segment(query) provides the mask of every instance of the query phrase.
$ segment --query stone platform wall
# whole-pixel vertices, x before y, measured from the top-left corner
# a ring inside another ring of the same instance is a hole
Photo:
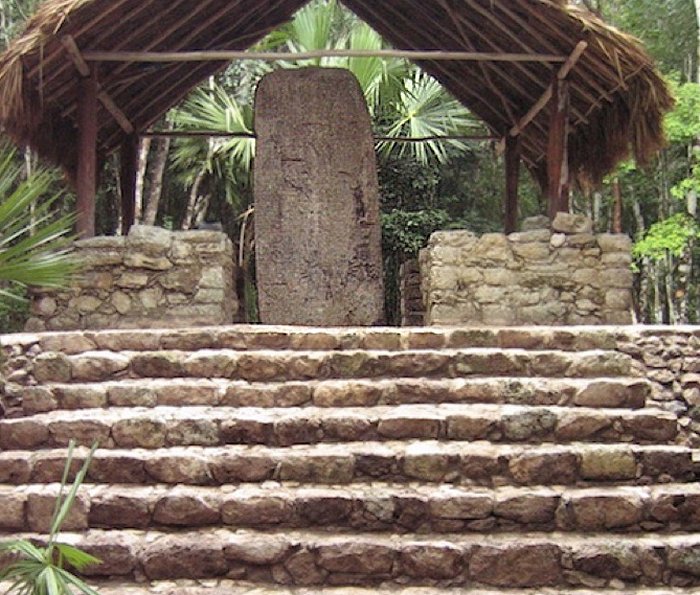
[[[409,260],[401,265],[399,274],[400,288],[401,326],[423,326],[425,315],[421,289],[421,281],[419,264],[417,260]]]
[[[523,232],[508,235],[493,233],[479,236],[467,231],[438,232],[432,235],[427,248],[421,252],[420,264],[427,325],[557,325],[630,324],[632,320],[632,303],[631,240],[626,235],[592,234],[590,221],[582,217],[560,213],[550,228],[548,221],[538,218],[526,221]]]
[[[76,242],[76,259],[84,268],[69,290],[37,292],[32,298],[31,317],[26,326],[27,331],[175,327],[228,324],[234,321],[238,306],[235,289],[233,244],[224,233],[209,231],[170,232],[157,227],[134,226],[128,237],[98,237]]]

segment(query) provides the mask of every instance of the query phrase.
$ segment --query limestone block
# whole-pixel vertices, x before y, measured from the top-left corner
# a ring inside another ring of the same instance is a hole
[[[32,303],[31,311],[35,314],[42,317],[49,317],[53,315],[56,311],[58,306],[55,299],[51,297],[47,296],[38,299]]]
[[[591,234],[593,229],[592,221],[586,217],[581,215],[569,213],[559,212],[556,215],[552,223],[552,228],[555,232],[559,232],[567,234]]]
[[[178,267],[177,269],[169,271],[158,279],[159,284],[168,290],[172,290],[185,293],[193,293],[196,289],[200,278],[200,274],[198,269],[194,267]]]
[[[550,256],[550,249],[548,243],[538,242],[530,242],[526,243],[516,243],[512,245],[512,250],[515,256],[528,261],[539,261],[548,259]]]
[[[162,271],[167,270],[173,267],[173,265],[167,257],[153,257],[143,253],[128,253],[123,260],[126,267],[138,268],[157,271]]]
[[[114,283],[114,274],[109,271],[86,271],[77,278],[77,286],[80,287],[95,290],[110,290]],[[81,262],[85,262],[84,261],[81,256]],[[119,270],[117,267],[112,270]]]
[[[554,248],[560,248],[564,246],[566,242],[566,234],[553,234],[550,239],[550,245]]]
[[[128,294],[122,292],[118,292],[113,295],[111,302],[114,306],[116,310],[120,315],[124,315],[128,314],[131,310],[132,306],[132,301]]]
[[[535,216],[524,219],[521,225],[521,230],[525,232],[526,231],[540,230],[543,229],[549,230],[550,226],[550,221],[548,217],[543,215],[538,215],[540,216]]]
[[[490,234],[484,234],[478,241],[474,251],[477,256],[483,260],[490,260],[498,262],[504,262],[510,257],[510,247],[507,238],[502,234],[492,233]]]
[[[529,231],[525,231],[517,233],[511,233],[508,237],[508,241],[515,243],[548,242],[550,241],[552,233],[547,229],[536,229]]]
[[[136,289],[144,287],[148,284],[149,279],[149,275],[145,273],[131,272],[124,272],[116,281],[116,286],[124,288]]]
[[[136,252],[140,252],[145,255],[155,257],[166,256],[170,250],[173,234],[166,229],[154,226],[138,225],[133,225],[130,230],[126,240],[126,247],[129,251]]]
[[[90,250],[81,255],[81,264],[85,267],[96,268],[94,267],[112,266],[121,264],[123,261],[124,252],[120,250]]]
[[[619,310],[626,310],[632,307],[632,301],[631,290],[611,289],[606,292],[605,297],[605,303],[607,307]]]
[[[601,273],[601,279],[603,286],[614,288],[631,288],[633,284],[633,272],[628,268],[623,268],[619,269],[607,269]]]
[[[598,247],[600,247],[601,251],[605,253],[618,252],[629,254],[631,252],[632,244],[631,238],[624,234],[601,234],[597,236]]]
[[[567,245],[573,247],[583,248],[596,246],[596,238],[593,234],[589,233],[576,233],[578,234],[568,235],[567,238]]]
[[[456,230],[452,231],[439,231],[432,234],[428,244],[429,248],[436,245],[443,245],[471,249],[478,240],[478,236],[472,232],[465,230]]]
[[[263,78],[256,94],[256,128],[258,140],[254,174],[255,188],[256,267],[261,321],[265,323],[324,325],[372,325],[383,321],[383,271],[376,160],[370,120],[365,101],[356,79],[345,70],[309,68],[298,70],[279,70]]]

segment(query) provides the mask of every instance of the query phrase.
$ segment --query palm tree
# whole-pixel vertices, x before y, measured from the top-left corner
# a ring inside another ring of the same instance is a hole
[[[16,158],[16,151],[7,147],[0,147],[0,296],[18,299],[9,289],[14,286],[63,287],[76,269],[76,264],[70,257],[70,243],[73,238],[69,236],[74,219],[73,215],[57,216],[55,209],[61,193],[49,194],[55,177],[47,171],[39,171],[22,181],[23,171]],[[32,204],[36,207],[31,213]],[[48,194],[48,199],[41,200]]]
[[[313,66],[345,68],[351,71],[359,81],[378,132],[387,137],[459,136],[474,130],[478,123],[466,108],[448,94],[439,83],[413,65],[400,60],[383,60],[379,58],[345,58],[331,57],[295,62],[291,54],[322,49],[378,50],[385,47],[382,37],[366,24],[338,5],[335,0],[317,0],[303,7],[288,24],[270,35],[255,47],[260,50],[288,50],[291,60],[256,69],[256,74],[260,76],[275,67],[290,68]],[[241,196],[235,190],[248,176],[254,153],[254,141],[246,138],[234,138],[221,141],[184,140],[178,143],[175,152],[175,164],[184,174],[183,179],[196,195],[205,175],[220,176],[229,197]],[[249,104],[240,102],[211,80],[208,87],[196,91],[175,114],[176,126],[181,129],[205,129],[225,132],[251,132],[253,111]],[[434,141],[404,144],[388,141],[380,143],[381,155],[409,156],[420,163],[445,162],[449,159],[448,147],[458,153],[468,149],[463,142],[454,141],[444,144]]]

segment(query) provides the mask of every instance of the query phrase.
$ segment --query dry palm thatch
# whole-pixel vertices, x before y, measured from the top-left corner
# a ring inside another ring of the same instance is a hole
[[[662,118],[674,103],[667,87],[640,43],[587,11],[560,0],[343,0],[344,4],[372,26],[397,49],[569,55],[581,40],[589,45],[570,75],[571,111],[570,159],[572,170],[583,180],[598,182],[621,159],[632,154],[643,164],[663,145]],[[0,123],[16,142],[29,145],[70,172],[75,173],[76,119],[79,75],[62,41],[69,35],[82,51],[160,51],[245,49],[288,20],[306,0],[124,0],[48,0],[41,5],[23,33],[0,58]],[[484,121],[494,134],[506,135],[548,88],[557,72],[558,64],[531,62],[424,61],[419,64]],[[102,91],[138,132],[147,128],[205,78],[225,66],[220,62],[151,64],[104,62],[97,67]],[[545,165],[549,114],[545,108],[522,132],[523,159],[533,172],[541,175]],[[99,153],[104,156],[121,145],[127,133],[112,111],[101,106],[99,114]]]

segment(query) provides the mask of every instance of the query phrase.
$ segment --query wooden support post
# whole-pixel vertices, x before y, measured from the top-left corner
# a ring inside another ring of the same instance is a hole
[[[554,82],[551,103],[551,112],[548,147],[547,152],[547,173],[548,187],[547,191],[548,211],[551,220],[555,218],[556,212],[569,212],[569,198],[568,194],[569,178],[568,153],[569,112],[570,100],[568,82],[557,78]]]
[[[126,138],[121,148],[120,159],[120,174],[121,196],[122,235],[127,235],[131,227],[135,222],[136,200],[136,180],[138,167],[139,153],[139,135],[133,134]]]
[[[77,232],[80,237],[85,238],[93,237],[95,232],[95,209],[97,182],[97,147],[98,125],[97,117],[98,87],[96,69],[93,69],[89,77],[81,77],[79,85],[78,112],[78,154],[77,177]]]
[[[521,156],[521,136],[513,137],[507,134],[505,145],[505,218],[504,223],[505,233],[508,234],[515,232],[517,228],[518,207],[519,199],[518,193],[519,175]]]

